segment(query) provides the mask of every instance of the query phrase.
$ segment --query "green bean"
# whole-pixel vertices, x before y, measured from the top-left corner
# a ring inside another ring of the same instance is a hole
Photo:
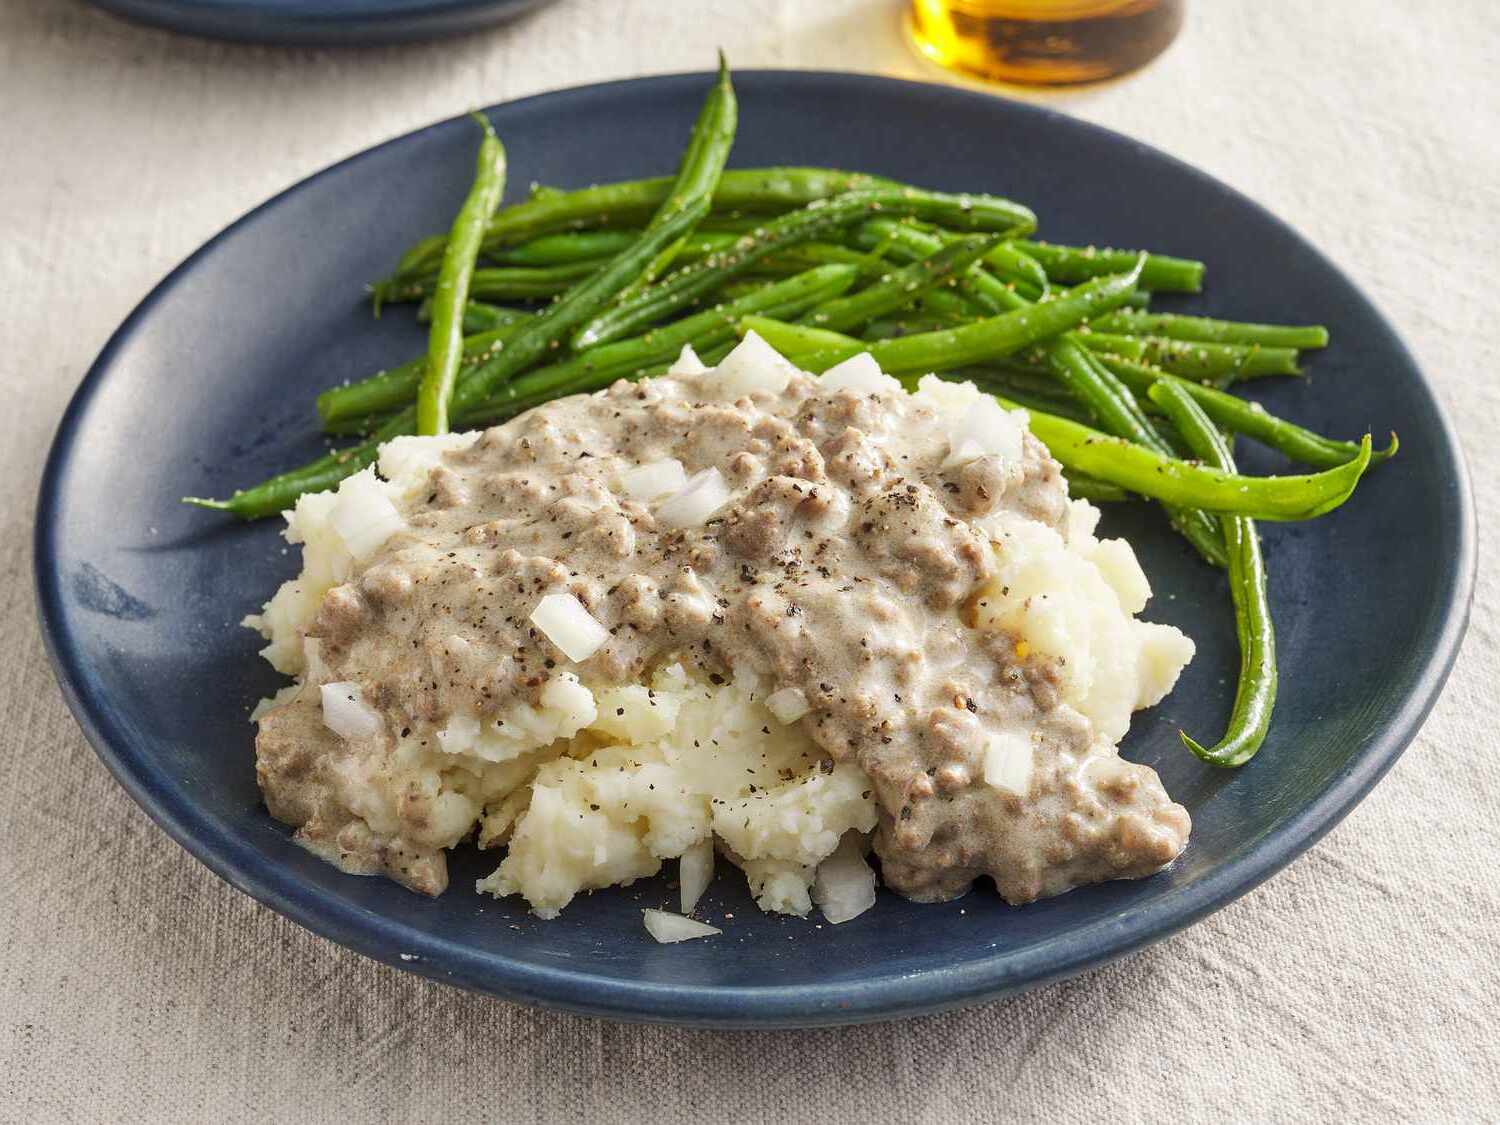
[[[945,319],[949,326],[956,326],[1007,310],[1004,306],[982,308],[970,297],[954,284],[941,286],[927,291],[920,295],[916,305],[930,316]],[[921,259],[912,257],[912,261]]]
[[[767,283],[766,278],[751,278],[734,279],[713,292],[710,298],[721,301],[732,301],[763,288]]]
[[[713,194],[722,176],[724,161],[736,128],[737,110],[731,90],[723,103],[728,109],[727,120],[719,130],[695,130],[680,161],[681,171],[667,198],[654,213],[646,231],[660,224],[662,218],[692,201],[695,208],[704,201],[711,211]],[[646,287],[672,263],[703,216],[699,215],[693,226],[659,248],[643,265],[634,277],[616,292],[613,299],[617,301]],[[724,54],[719,52],[719,82],[722,89],[729,90],[728,69]],[[704,154],[722,147],[722,151],[714,160],[705,161]]]
[[[449,432],[448,406],[464,352],[464,312],[484,230],[503,193],[506,168],[506,153],[488,118],[474,114],[483,131],[473,183],[451,227],[432,299],[427,368],[418,388],[417,428],[420,435],[440,435]]]
[[[382,438],[376,437],[356,446],[330,453],[302,467],[276,476],[250,489],[238,490],[227,500],[184,496],[183,502],[194,506],[231,513],[241,519],[249,520],[273,516],[294,506],[298,497],[305,493],[322,491],[336,486],[341,480],[373,463],[377,456]]]
[[[534,318],[525,322],[498,353],[459,376],[449,408],[459,418],[521,371],[558,346],[567,333],[601,309],[664,248],[692,230],[707,211],[734,136],[738,105],[722,58],[718,79],[703,105],[671,190],[635,243]],[[358,453],[366,444],[344,452],[347,461],[324,465],[327,459],[272,479],[215,505],[248,519],[272,513],[280,508],[265,509],[267,496],[280,501],[300,490],[327,487],[360,468]],[[407,408],[382,425],[373,442],[412,432],[416,411]]]
[[[518,323],[536,314],[526,310],[509,308],[472,300],[466,303],[464,314],[464,332],[469,335],[486,332]]]
[[[984,315],[993,315],[1029,306],[1033,303],[1019,291],[1015,284],[1003,282],[986,268],[972,268],[969,272],[958,280],[956,288],[958,294],[964,297]]]
[[[1105,353],[1135,360],[1142,360],[1149,350],[1147,341],[1137,337],[1099,333],[1085,330],[1071,333],[1077,344],[1096,354]]]
[[[611,257],[630,245],[642,232],[637,228],[571,231],[546,235],[515,246],[504,247],[490,255],[497,263],[514,266],[545,267],[597,261]],[[678,253],[681,261],[700,258],[733,243],[735,235],[725,232],[714,232],[703,230],[700,223],[700,228],[687,238]]]
[[[1239,475],[1161,455],[1128,441],[1044,412],[1030,411],[1030,430],[1064,467],[1166,503],[1267,520],[1284,521],[1311,519],[1331,511],[1348,499],[1370,462],[1370,436],[1363,438],[1360,455],[1349,463],[1314,474],[1260,477]],[[1013,409],[1017,405],[997,395],[1002,404]]]
[[[1046,273],[1035,259],[1023,251],[1014,241],[1004,240],[996,244],[984,257],[984,264],[1004,282],[1023,290],[1028,300],[1036,300],[1045,296],[1049,288],[1049,280]],[[915,220],[904,220],[903,225],[939,239],[946,243],[963,236],[939,226]],[[868,225],[873,230],[888,229],[889,220],[877,220]]]
[[[1041,293],[1020,282],[1004,282],[986,269],[975,265],[958,280],[957,291],[937,288],[922,295],[921,303],[930,311],[958,318],[988,313],[992,315],[1022,307]],[[943,236],[922,228],[920,224],[881,218],[867,221],[854,231],[852,237],[856,245],[869,246],[881,241],[889,244],[891,255],[899,260],[914,260],[932,254],[942,244]],[[1142,342],[1124,343],[1129,337],[1112,337],[1113,345],[1137,359],[1144,355],[1147,346]],[[1142,291],[1138,290],[1128,299],[1133,302],[1139,300]]]
[[[827,329],[840,330],[857,328],[875,317],[908,305],[917,295],[938,285],[956,273],[961,273],[987,253],[995,244],[993,239],[980,236],[970,236],[950,242],[932,255],[892,272],[880,280],[856,293],[826,302],[803,316],[803,323]]]
[[[330,388],[318,396],[316,404],[319,415],[327,423],[379,413],[412,401],[427,365],[425,354],[356,383]],[[461,368],[474,367],[495,355],[521,330],[522,322],[517,321],[465,338]]]
[[[962,279],[965,284],[951,283],[926,291],[919,296],[916,304],[932,316],[941,318],[953,326],[1019,307],[1032,299],[1021,285],[1013,283],[998,283],[999,287],[1010,294],[1010,299],[1004,302],[983,299],[998,292],[996,278],[985,282],[971,266],[969,274]],[[892,258],[901,261],[918,261],[909,248],[892,247]],[[1139,306],[1141,301],[1149,299],[1150,294],[1137,288],[1126,300],[1126,306]],[[1120,345],[1137,357],[1145,354],[1145,343],[1138,340],[1134,345]],[[1130,337],[1111,337],[1115,342]],[[914,319],[909,314],[903,320]]]
[[[470,299],[464,307],[464,335],[473,335],[509,325],[534,315],[531,311],[501,306]],[[418,308],[417,320],[422,323],[431,323],[431,299],[427,298]]]
[[[801,357],[829,351],[850,349],[849,356],[866,349],[862,342],[840,332],[802,324],[796,324],[762,314],[743,317],[736,326],[742,336],[754,332],[784,356],[800,364]]]
[[[517,245],[504,247],[493,254],[494,260],[504,265],[543,267],[568,264],[585,261],[591,262],[611,257],[628,248],[639,235],[639,230],[622,229],[618,230],[596,230],[563,232],[545,235]]]
[[[798,362],[808,370],[817,372],[867,349],[886,373],[897,375],[915,371],[930,372],[965,366],[1005,356],[1066,331],[1100,310],[1117,307],[1133,288],[1136,280],[1133,272],[1090,281],[1046,302],[1021,308],[955,328],[868,343],[857,341],[800,357]]]
[[[1000,244],[984,257],[985,264],[999,276],[1001,280],[1028,287],[1028,299],[1035,300],[1043,298],[1049,293],[1049,279],[1039,263],[1011,240]],[[944,237],[950,237],[949,232],[944,232]]]
[[[718,81],[704,104],[681,162],[676,183],[637,241],[593,275],[574,286],[563,297],[523,327],[504,350],[466,375],[456,388],[455,399],[462,407],[490,398],[500,386],[562,344],[577,327],[589,321],[635,279],[666,248],[694,229],[707,210],[735,133],[737,106],[727,69],[722,60]]]
[[[765,213],[742,213],[738,211],[722,211],[716,210],[706,217],[699,229],[703,232],[741,234],[748,233],[763,225],[769,216]],[[872,177],[870,182],[841,190],[857,190],[864,187],[877,186]],[[727,176],[736,174],[732,171],[726,173]],[[804,204],[812,200],[803,200]]]
[[[580,232],[548,236],[517,248],[517,255],[504,254],[507,265],[476,270],[476,287],[493,299],[540,298],[552,296],[601,267],[605,258],[581,253],[629,243],[639,236],[638,230]],[[869,267],[873,259],[836,243],[809,243],[784,249],[757,264],[765,271],[787,276],[817,265],[844,262]],[[738,235],[698,231],[683,242],[675,260],[682,264],[697,262],[733,247]],[[414,299],[431,290],[432,278],[423,276],[383,290],[382,300],[392,302]],[[581,240],[578,255],[561,248],[572,239]]]
[[[1254,521],[1250,517],[1234,515],[1222,520],[1229,558],[1228,575],[1241,658],[1235,698],[1225,735],[1211,748],[1206,748],[1180,730],[1179,735],[1186,747],[1199,758],[1216,766],[1237,767],[1250,760],[1261,746],[1268,730],[1277,692],[1278,679],[1274,623],[1270,611],[1266,570]],[[1203,465],[1228,473],[1236,472],[1230,446],[1184,385],[1161,379],[1150,389],[1150,397],[1171,418]]]
[[[924,295],[921,304],[935,312],[974,319],[986,312],[1004,311],[1019,306],[1014,297],[1031,303],[1041,300],[1051,293],[1021,278],[996,276],[987,269],[972,267],[958,287],[961,291],[940,290]],[[851,239],[856,245],[869,246],[883,240],[890,244],[890,256],[897,261],[911,261],[930,253],[938,237],[911,223],[878,218],[863,224],[853,232]],[[1149,291],[1137,288],[1124,303],[1130,308],[1145,308],[1152,298]],[[1140,345],[1132,351],[1144,352],[1144,345]]]
[[[1046,299],[1056,292],[1056,288],[1044,291],[1020,279],[996,275],[995,281],[1002,285],[1021,299],[1036,303]],[[1136,290],[1125,302],[1122,308],[1135,309],[1144,309],[1151,305],[1151,293],[1145,290]],[[891,255],[899,261],[901,255]]]
[[[514,266],[478,268],[474,270],[469,289],[471,296],[485,300],[517,300],[549,298],[563,292],[578,282],[595,274],[605,263],[599,259],[552,266]],[[432,295],[436,284],[435,276],[427,276],[399,284],[393,283],[372,291],[372,300],[378,304],[399,303],[422,300]]]
[[[1091,328],[1101,332],[1140,336],[1151,336],[1188,341],[1290,348],[1322,348],[1328,344],[1328,332],[1324,326],[1296,326],[1241,322],[1178,314],[1117,311],[1092,321]]]
[[[819,241],[789,247],[766,256],[755,263],[755,271],[781,275],[796,273],[817,265],[846,264],[857,266],[864,273],[880,268],[879,258],[864,254],[839,244]]]
[[[1249,402],[1227,392],[1167,373],[1148,365],[1106,355],[1098,358],[1138,395],[1148,395],[1156,382],[1167,382],[1184,389],[1217,425],[1261,442],[1295,460],[1314,467],[1333,467],[1358,457],[1360,447],[1358,443],[1326,437],[1268,412],[1259,403]],[[1393,433],[1390,446],[1371,455],[1374,462],[1383,461],[1394,455],[1399,444]]]
[[[544,195],[501,210],[490,222],[484,243],[487,254],[552,233],[603,227],[628,227],[641,225],[666,199],[674,181],[669,176],[642,180],[598,185],[578,190]],[[814,167],[769,167],[724,172],[716,187],[711,204],[719,210],[784,211],[852,190],[891,186],[891,181],[866,174]],[[381,284],[400,284],[432,273],[441,256],[444,236],[433,236],[417,243],[403,255],[391,277]]]
[[[993,314],[1018,307],[1025,301],[1018,301],[1010,285],[1001,281],[983,267],[975,264],[956,281],[957,291],[945,289],[930,291],[922,303],[932,311],[940,311],[953,315]],[[882,217],[864,222],[851,234],[855,244],[864,247],[880,244],[888,246],[891,256],[901,261],[916,261],[934,254],[945,244],[945,238],[921,224]]]
[[[1063,475],[1068,484],[1070,498],[1087,500],[1094,503],[1128,501],[1136,498],[1133,493],[1116,485],[1082,474],[1064,470]]]
[[[575,351],[625,336],[681,308],[780,249],[802,243],[855,222],[873,212],[943,219],[947,224],[1005,234],[1030,229],[1036,220],[1029,210],[1000,197],[955,195],[895,187],[845,193],[771,220],[755,231],[740,238],[732,249],[676,271],[657,284],[597,316],[572,337]]]
[[[1017,241],[1017,247],[1039,262],[1051,280],[1073,284],[1094,277],[1117,273],[1130,267],[1138,258],[1140,251],[1068,246],[1032,241]],[[1201,289],[1204,266],[1201,262],[1149,253],[1141,273],[1140,288],[1148,290],[1186,292],[1197,292]]]
[[[366,438],[394,416],[392,411],[383,411],[368,415],[337,419],[322,423],[321,432],[330,437],[348,436]],[[462,415],[454,415],[462,421]],[[1003,388],[996,389],[1003,392]]]
[[[1300,374],[1296,350],[1292,348],[1195,342],[1154,337],[1133,337],[1093,331],[1079,334],[1089,336],[1088,344],[1092,350],[1122,354],[1149,362],[1171,373],[1194,379],[1226,383],[1259,376]],[[1132,340],[1144,345],[1143,352],[1127,342]]]
[[[939,330],[954,327],[961,323],[967,323],[972,317],[960,321],[944,316],[906,313],[898,317],[878,318],[866,324],[861,332],[861,337],[868,342]]]
[[[1112,374],[1100,367],[1087,352],[1066,336],[1060,338],[1045,351],[1049,368],[1061,385],[1098,419],[1098,428],[1117,437],[1124,438],[1165,455],[1171,455],[1171,451],[1144,414],[1134,397]]]
[[[1152,296],[1152,291],[1137,288],[1129,297],[1118,311],[1131,310],[1144,310],[1149,306]],[[1015,287],[1015,292],[1029,300],[1035,301],[1042,298],[1030,296],[1026,288],[1018,283]],[[1057,292],[1054,285],[1052,292]]]
[[[687,199],[709,198],[709,210],[712,210],[712,196],[723,171],[723,160],[705,163],[701,154],[720,141],[721,137],[694,129],[681,158],[681,167],[697,169],[686,177],[679,172],[678,179],[666,199],[656,211],[646,229],[659,222],[662,215],[682,206]],[[645,288],[670,266],[698,226],[695,221],[692,227],[659,249],[612,298],[617,302]],[[718,77],[723,85],[729,83],[729,66],[721,50],[718,54]],[[736,121],[730,118],[726,134],[732,142]]]

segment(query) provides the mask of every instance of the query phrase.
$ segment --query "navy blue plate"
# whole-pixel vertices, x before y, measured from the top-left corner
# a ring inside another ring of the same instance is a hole
[[[833,74],[749,72],[736,76],[743,102],[737,164],[833,163],[945,188],[1005,192],[1036,206],[1048,237],[1154,248],[1207,259],[1209,295],[1180,306],[1259,320],[1327,322],[1335,342],[1305,378],[1258,391],[1271,408],[1330,433],[1400,430],[1400,458],[1370,475],[1344,509],[1310,524],[1265,528],[1282,652],[1282,691],[1273,732],[1257,759],[1236,773],[1207,769],[1177,745],[1177,726],[1213,738],[1228,708],[1237,654],[1222,577],[1197,561],[1146,505],[1111,508],[1105,530],[1131,536],[1157,591],[1149,615],[1181,625],[1198,640],[1200,652],[1165,705],[1137,717],[1125,753],[1154,765],[1196,822],[1189,850],[1171,870],[1146,880],[1091,887],[1016,910],[983,889],[947,905],[915,905],[885,893],[874,910],[839,928],[758,913],[738,877],[720,876],[705,903],[726,933],[710,940],[660,947],[641,928],[640,908],[673,904],[666,877],[582,898],[551,923],[469,889],[495,859],[459,854],[448,894],[430,901],[387,882],[343,875],[302,851],[264,811],[255,785],[248,707],[280,685],[239,621],[297,567],[271,522],[241,526],[177,503],[182,494],[219,495],[308,458],[320,448],[310,413],[315,391],[421,351],[424,335],[404,313],[372,322],[360,292],[414,239],[444,226],[467,186],[475,141],[473,123],[457,118],[385,144],[315,176],[242,218],[176,269],[123,324],[86,378],[63,420],[41,488],[35,566],[44,631],[66,696],[92,744],[122,784],[175,839],[232,884],[314,931],[397,967],[513,999],[620,1018],[728,1026],[806,1025],[868,1020],[968,1004],[1081,971],[1173,933],[1242,894],[1308,848],[1361,798],[1409,743],[1439,693],[1465,628],[1475,562],[1473,508],[1453,432],[1405,347],[1348,279],[1287,226],[1220,183],[1136,142],[1048,111],[956,89]],[[672,167],[709,79],[694,74],[574,89],[500,106],[491,112],[513,159],[511,183],[570,185],[655,174]],[[1245,450],[1249,471],[1275,471],[1278,459]]]
[[[408,41],[469,32],[511,19],[553,0],[91,0],[94,4],[128,19],[198,36],[249,42],[289,45],[368,45]]]

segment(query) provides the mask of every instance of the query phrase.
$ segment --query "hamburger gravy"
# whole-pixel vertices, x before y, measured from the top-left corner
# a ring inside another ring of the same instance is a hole
[[[258,708],[257,771],[268,807],[311,850],[351,872],[383,873],[424,894],[446,888],[445,850],[468,837],[508,853],[481,890],[522,895],[540,916],[554,916],[580,890],[633,881],[680,857],[684,885],[722,856],[743,869],[762,908],[806,914],[818,892],[817,868],[837,852],[856,863],[872,847],[885,885],[920,902],[953,899],[983,876],[1017,905],[1099,880],[1148,876],[1185,847],[1190,821],[1150,769],[1117,756],[1131,713],[1164,697],[1194,650],[1178,629],[1136,619],[1151,591],[1126,542],[1095,539],[1096,510],[1070,498],[1058,467],[1024,422],[970,386],[927,378],[910,394],[863,356],[813,378],[751,336],[714,370],[688,354],[665,376],[556,400],[481,433],[394,440],[378,464],[290,511],[288,539],[304,544],[304,567],[250,623],[268,637],[267,659],[298,681]]]

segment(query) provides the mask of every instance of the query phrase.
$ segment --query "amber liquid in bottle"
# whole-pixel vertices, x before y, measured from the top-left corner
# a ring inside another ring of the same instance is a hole
[[[919,51],[946,68],[984,79],[1032,85],[1062,85],[1097,81],[1139,68],[1170,45],[1181,27],[1185,0],[912,0],[910,31]]]

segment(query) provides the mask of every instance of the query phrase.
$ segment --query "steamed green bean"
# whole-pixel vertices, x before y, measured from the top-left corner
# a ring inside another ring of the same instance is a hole
[[[464,312],[486,223],[499,202],[504,189],[506,162],[505,150],[487,117],[475,115],[483,131],[474,181],[451,227],[433,292],[427,366],[418,389],[418,434],[439,435],[449,432],[448,406],[464,353]]]
[[[1223,383],[1264,376],[1301,374],[1296,350],[1291,348],[1211,343],[1150,337],[1137,337],[1090,331],[1079,335],[1088,335],[1091,349],[1143,360],[1170,372],[1189,378]]]
[[[1209,749],[1179,730],[1181,741],[1195,756],[1214,765],[1232,768],[1246,763],[1260,748],[1268,731],[1278,687],[1275,632],[1269,602],[1266,570],[1254,521],[1245,515],[1225,515],[1222,520],[1229,563],[1227,569],[1241,659],[1235,698],[1226,732],[1219,742]],[[1201,462],[1214,470],[1233,473],[1235,466],[1230,446],[1184,385],[1161,379],[1150,389],[1151,398],[1173,421]]]
[[[1178,314],[1119,310],[1094,320],[1090,328],[1101,332],[1175,339],[1185,341],[1299,349],[1322,348],[1328,344],[1328,329],[1317,325],[1299,326],[1244,322]]]
[[[1306,520],[1328,513],[1347,500],[1370,463],[1370,437],[1363,437],[1359,456],[1344,464],[1315,474],[1279,476],[1243,476],[1163,455],[1139,445],[1057,416],[1031,411],[1031,431],[1063,466],[1165,503],[1274,521]],[[1017,406],[996,395],[1008,407]]]
[[[1136,261],[1142,251],[1060,245],[1044,242],[1019,240],[1016,244],[1018,248],[1039,262],[1052,281],[1073,284],[1095,277],[1120,272]],[[1201,290],[1205,265],[1201,262],[1148,252],[1141,272],[1140,287],[1149,290],[1196,293]]]

